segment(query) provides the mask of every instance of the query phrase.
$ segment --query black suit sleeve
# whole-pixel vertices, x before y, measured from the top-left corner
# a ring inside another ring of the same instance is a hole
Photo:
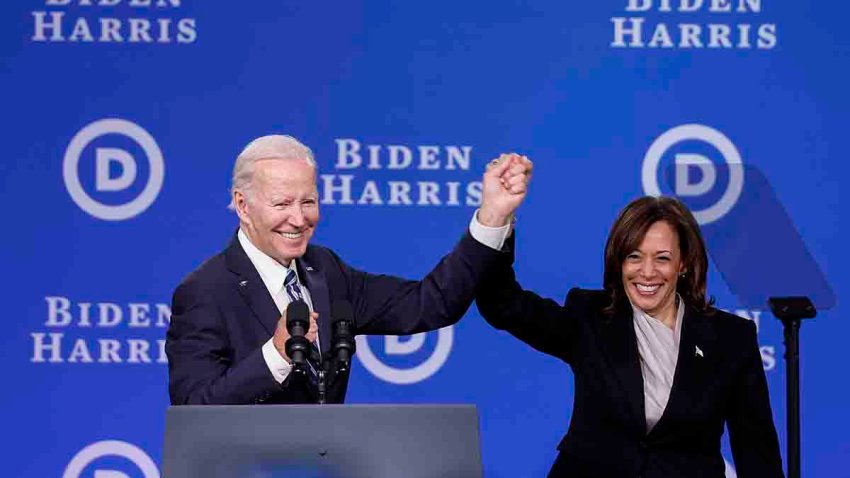
[[[439,262],[429,274],[420,281],[407,280],[392,276],[371,274],[352,268],[334,256],[346,288],[347,295],[353,306],[357,334],[407,335],[436,329],[454,324],[464,315],[473,301],[475,287],[482,279],[488,268],[501,253],[477,241],[467,232],[454,249]]]
[[[570,364],[573,359],[577,329],[577,321],[574,314],[570,313],[577,289],[572,290],[564,308],[551,299],[543,298],[532,292],[523,290],[517,281],[512,265],[513,261],[514,235],[506,242],[507,254],[499,259],[485,279],[480,285],[476,295],[476,303],[483,318],[495,328],[506,331],[540,351],[560,358]]]
[[[746,339],[743,343],[743,362],[735,380],[727,422],[733,456],[738,478],[767,478],[782,477],[783,473],[778,441],[769,401],[768,389],[758,344],[755,324],[748,321],[745,325]]]
[[[245,357],[234,363],[233,355],[225,320],[211,292],[189,280],[178,287],[173,296],[171,322],[167,332],[166,351],[169,361],[169,392],[172,405],[229,404],[249,404],[270,396],[279,386],[265,363],[260,344]]]

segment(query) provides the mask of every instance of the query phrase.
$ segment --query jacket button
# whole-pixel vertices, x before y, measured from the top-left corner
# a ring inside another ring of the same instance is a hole
[[[646,440],[640,440],[638,444],[639,448],[644,451],[648,448],[648,444],[647,444]]]

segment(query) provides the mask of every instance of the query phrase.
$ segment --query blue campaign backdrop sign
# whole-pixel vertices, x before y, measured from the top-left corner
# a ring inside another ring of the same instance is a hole
[[[840,2],[784,2],[777,0],[659,0],[432,2],[347,1],[341,2],[150,0],[23,0],[1,4],[0,59],[4,156],[0,164],[6,225],[3,243],[5,333],[0,348],[7,391],[1,399],[5,425],[3,476],[84,478],[111,471],[109,476],[158,477],[167,394],[167,365],[163,349],[172,292],[183,276],[227,244],[238,222],[227,207],[230,173],[235,156],[252,138],[271,133],[292,134],[313,148],[318,162],[322,220],[314,240],[332,248],[354,267],[415,278],[423,276],[460,237],[480,199],[480,176],[488,160],[507,150],[527,154],[535,163],[534,181],[517,219],[517,272],[523,286],[560,301],[571,286],[600,287],[604,239],[619,208],[642,194],[679,194],[699,213],[714,258],[709,287],[719,306],[758,322],[762,356],[783,451],[786,438],[782,331],[765,306],[748,300],[801,281],[801,270],[825,309],[802,329],[803,473],[808,476],[849,476],[850,386],[845,379],[848,324],[841,300],[848,292],[839,184],[847,179],[850,117],[850,35],[845,25],[850,6]],[[479,407],[486,477],[544,476],[569,423],[573,383],[568,367],[487,326],[473,307],[457,326],[414,337],[360,337],[348,397],[349,403],[472,402]],[[758,238],[758,257],[738,262],[735,234]],[[783,236],[770,240],[777,223]]]

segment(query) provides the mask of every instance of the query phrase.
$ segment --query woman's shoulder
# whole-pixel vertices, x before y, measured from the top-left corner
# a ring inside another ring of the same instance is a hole
[[[756,333],[757,326],[753,321],[720,309],[711,307],[705,316],[711,323],[716,332],[727,338],[739,338],[744,340]]]

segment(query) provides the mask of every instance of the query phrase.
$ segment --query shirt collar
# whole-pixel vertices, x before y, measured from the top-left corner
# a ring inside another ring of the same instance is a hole
[[[677,344],[681,334],[681,330],[685,309],[685,305],[681,297],[677,291],[676,295],[677,301],[676,322],[673,331]],[[636,318],[641,317],[660,323],[660,321],[654,317],[651,316],[632,304],[630,302],[633,312],[633,316]]]
[[[276,294],[282,289],[286,275],[288,270],[293,270],[299,283],[295,258],[291,261],[289,267],[284,266],[257,248],[240,227],[237,235],[239,242],[249,259],[257,270],[261,278],[269,291],[272,295]]]

